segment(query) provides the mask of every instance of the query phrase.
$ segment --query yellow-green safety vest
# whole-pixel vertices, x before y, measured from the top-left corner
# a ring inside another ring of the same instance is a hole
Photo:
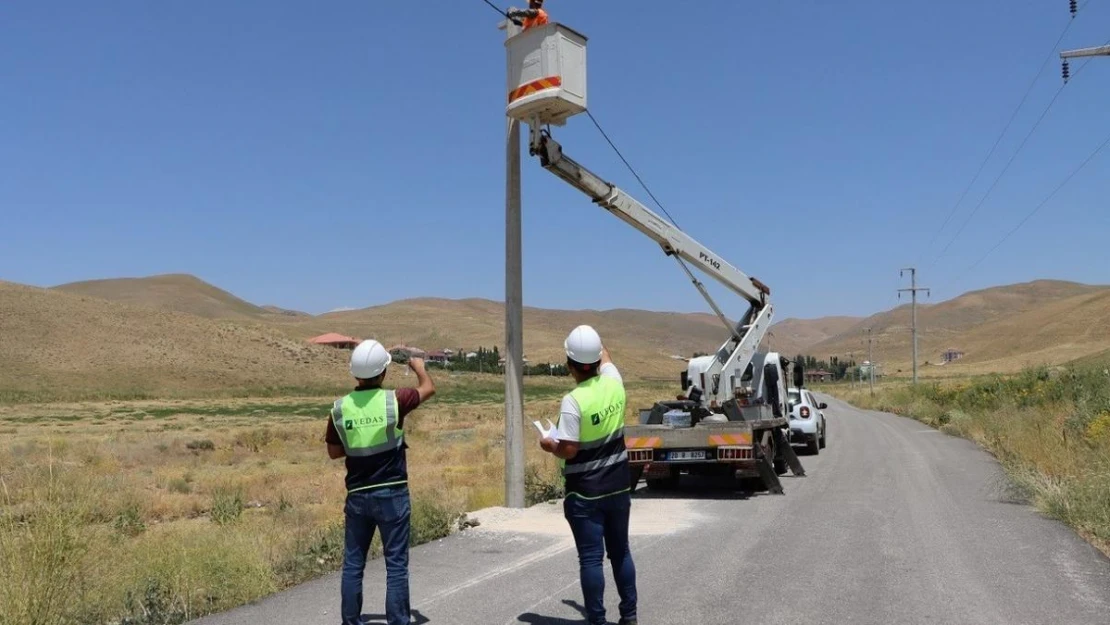
[[[561,462],[567,496],[576,496],[590,499],[623,493],[630,490],[630,480],[628,460],[624,437],[624,419],[626,396],[622,382],[602,375],[597,375],[581,383],[569,393],[579,406],[580,428],[577,454],[570,459]]]
[[[407,483],[407,466],[403,431],[398,426],[398,407],[395,392],[378,388],[351,392],[333,404],[332,415],[333,423],[345,449],[348,474],[346,479],[348,492]]]

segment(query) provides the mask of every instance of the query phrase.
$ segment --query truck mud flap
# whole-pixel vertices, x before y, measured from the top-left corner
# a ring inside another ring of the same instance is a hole
[[[766,453],[768,436],[772,438],[774,442],[773,449],[780,450],[793,474],[799,477],[805,477],[805,471],[782,431],[776,428],[763,432],[762,440],[758,441],[753,447],[756,457],[756,465],[762,480],[768,491],[773,494],[785,494],[783,486],[774,468],[774,459]]]
[[[757,467],[763,482],[769,492],[773,494],[785,494],[782,485],[775,473],[771,460],[764,454],[760,453],[757,463]]]
[[[787,438],[783,432],[779,429],[774,429],[773,434],[776,448],[782,450],[785,459],[793,474],[798,477],[805,477],[805,471]]]

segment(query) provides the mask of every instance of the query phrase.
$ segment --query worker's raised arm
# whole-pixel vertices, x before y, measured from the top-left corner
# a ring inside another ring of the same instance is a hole
[[[600,365],[603,366],[607,364],[613,364],[613,362],[608,351],[607,347],[603,345],[601,353],[601,360]]]
[[[421,404],[434,395],[436,391],[434,382],[426,370],[423,358],[415,357],[409,357],[408,365],[417,377],[418,384],[416,389],[419,394]]]

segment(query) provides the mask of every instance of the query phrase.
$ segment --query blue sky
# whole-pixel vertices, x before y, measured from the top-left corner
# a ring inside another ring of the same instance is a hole
[[[480,0],[291,2],[286,0],[177,3],[122,0],[109,3],[44,1],[0,4],[0,172],[0,279],[45,286],[76,280],[177,272],[192,273],[247,299],[315,312],[418,296],[503,298],[504,48],[497,15]],[[935,302],[975,288],[1047,277],[1110,284],[1110,150],[1091,162],[1042,211],[970,273],[967,269],[1040,201],[1110,133],[1110,58],[1097,59],[1069,84],[1009,170],[944,257],[933,260],[981,198],[1062,82],[1053,58],[982,175],[930,251],[925,247],[969,181],[1068,20],[1067,3],[1026,0],[902,2],[603,2],[549,0],[552,15],[589,36],[589,104],[594,114],[684,230],[741,269],[771,285],[778,318],[868,314],[898,304],[899,267],[916,265]],[[525,304],[544,307],[709,310],[682,272],[650,242],[543,169],[523,152]],[[646,203],[650,201],[584,115],[553,131],[570,155]],[[1110,2],[1091,0],[1076,17],[1061,47],[1099,45],[1110,39]],[[742,303],[726,294],[720,301],[731,315],[743,312]]]

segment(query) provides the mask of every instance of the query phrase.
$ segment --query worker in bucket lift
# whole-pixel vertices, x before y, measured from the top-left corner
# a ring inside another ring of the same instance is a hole
[[[548,24],[549,20],[547,12],[542,8],[543,4],[543,0],[529,0],[529,8],[514,10],[508,12],[508,17],[518,19],[523,18],[522,26],[524,31],[531,28]]]
[[[589,325],[575,327],[564,342],[568,368],[577,386],[563,397],[557,424],[542,430],[541,448],[560,459],[565,486],[564,515],[570,526],[576,544],[580,566],[580,579],[587,621],[591,625],[605,625],[603,556],[608,553],[619,598],[620,625],[637,625],[636,575],[628,538],[631,501],[630,471],[623,433],[626,399],[622,378],[595,330]]]

